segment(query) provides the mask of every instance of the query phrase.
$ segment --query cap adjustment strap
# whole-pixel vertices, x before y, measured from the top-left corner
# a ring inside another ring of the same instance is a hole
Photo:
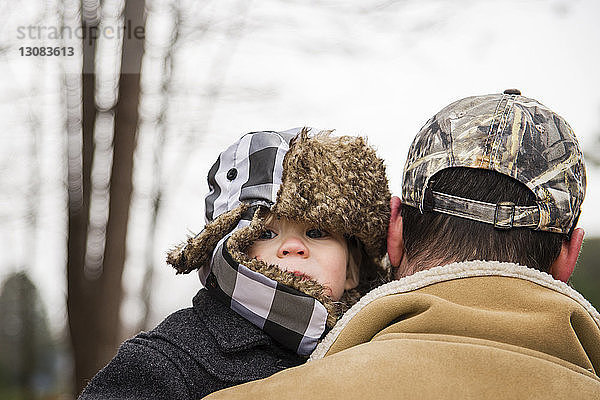
[[[496,204],[483,202],[451,195],[439,192],[431,191],[431,196],[433,199],[433,211],[490,224],[499,229],[510,229],[514,227],[522,227],[535,228],[538,226],[540,218],[540,212],[537,205],[531,206],[518,206],[511,202],[500,202]]]

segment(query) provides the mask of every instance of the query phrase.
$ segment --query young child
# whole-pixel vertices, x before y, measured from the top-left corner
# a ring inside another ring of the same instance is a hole
[[[255,132],[245,135],[220,155],[208,174],[210,192],[206,197],[206,226],[202,232],[171,252],[166,260],[181,274],[198,269],[203,286],[193,300],[193,307],[173,313],[151,332],[143,332],[123,343],[114,359],[91,380],[79,399],[173,399],[197,399],[217,390],[252,380],[264,378],[282,369],[301,364],[345,310],[355,303],[359,297],[388,278],[388,271],[382,267],[390,209],[390,196],[383,163],[360,137],[333,137],[329,132],[315,132],[311,127],[280,132]]]

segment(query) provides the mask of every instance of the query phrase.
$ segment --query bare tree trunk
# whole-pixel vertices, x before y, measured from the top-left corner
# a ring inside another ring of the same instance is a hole
[[[97,20],[90,23],[82,18],[82,28],[89,36],[83,40],[90,40],[83,45],[83,72],[81,82],[81,99],[82,103],[81,122],[81,132],[79,124],[79,97],[76,82],[67,80],[67,128],[69,136],[68,173],[68,214],[67,265],[67,284],[68,288],[67,307],[69,318],[69,326],[75,366],[74,371],[74,388],[77,394],[82,390],[87,380],[92,377],[101,365],[99,364],[94,341],[96,298],[96,287],[85,277],[85,258],[87,243],[91,190],[91,179],[94,151],[94,126],[96,117],[94,59],[96,44],[96,38],[88,34],[97,24]]]
[[[94,150],[94,130],[97,114],[95,99],[95,74],[96,28],[99,22],[98,1],[82,1],[82,23],[84,31],[83,55],[81,136],[79,136],[77,95],[68,97],[69,115],[67,125],[69,133],[69,226],[67,270],[69,323],[75,363],[75,392],[80,393],[86,383],[114,354],[118,347],[120,335],[119,311],[122,295],[121,279],[125,260],[127,227],[132,189],[133,157],[136,145],[141,63],[143,51],[143,30],[141,38],[139,32],[144,29],[144,0],[130,0],[125,3],[124,15],[126,30],[123,40],[121,72],[119,90],[119,100],[116,106],[112,165],[109,192],[109,209],[102,267],[99,274],[86,274],[86,258],[87,240],[90,228],[90,202],[92,187],[92,169]]]
[[[109,213],[107,225],[103,272],[101,277],[102,307],[98,309],[98,319],[102,322],[98,330],[99,347],[106,359],[114,354],[119,344],[120,334],[119,311],[123,293],[121,280],[125,261],[127,228],[132,191],[133,159],[137,138],[141,62],[143,54],[143,37],[137,36],[130,30],[124,37],[119,90],[119,98],[115,111],[115,126],[113,144],[113,162],[111,171]],[[144,27],[144,0],[128,0],[125,5],[124,17],[126,25],[136,29]]]

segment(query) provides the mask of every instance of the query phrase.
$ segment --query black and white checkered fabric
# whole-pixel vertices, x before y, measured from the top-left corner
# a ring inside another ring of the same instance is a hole
[[[283,345],[301,355],[310,355],[326,331],[327,311],[322,303],[305,294],[251,270],[233,259],[227,250],[227,240],[233,232],[250,224],[253,212],[247,212],[240,221],[235,229],[219,241],[214,251],[210,265],[199,270],[199,275],[202,282],[213,294],[239,314],[260,328]],[[256,206],[270,206],[275,203],[278,190],[282,182],[283,162],[284,157],[289,148],[290,140],[298,134],[302,128],[297,128],[288,131],[280,132],[255,132],[247,134],[221,154],[209,172],[208,179],[210,191],[206,198],[206,222],[210,222],[225,212],[233,209],[243,202]]]
[[[243,201],[247,202],[253,205],[259,204],[272,205],[276,199],[277,192],[281,184],[283,165],[283,159],[288,150],[291,139],[300,132],[303,128],[296,128],[282,132],[275,132],[269,131],[248,133],[220,154],[217,160],[208,173],[208,182],[210,191],[205,200],[205,214],[207,223],[213,220],[224,212],[234,209]]]

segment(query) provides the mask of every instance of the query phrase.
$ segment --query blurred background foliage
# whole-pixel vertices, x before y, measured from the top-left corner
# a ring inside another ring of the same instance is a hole
[[[578,260],[576,268],[571,278],[571,285],[582,294],[597,310],[600,309],[600,237],[589,238],[584,240],[583,248]]]
[[[49,330],[45,307],[36,287],[25,272],[19,272],[10,275],[5,279],[0,290],[0,398],[5,400],[14,399],[25,399],[44,398],[49,395],[61,391],[59,384],[61,371],[61,366],[68,365],[67,360],[70,356],[64,343],[57,342]]]

